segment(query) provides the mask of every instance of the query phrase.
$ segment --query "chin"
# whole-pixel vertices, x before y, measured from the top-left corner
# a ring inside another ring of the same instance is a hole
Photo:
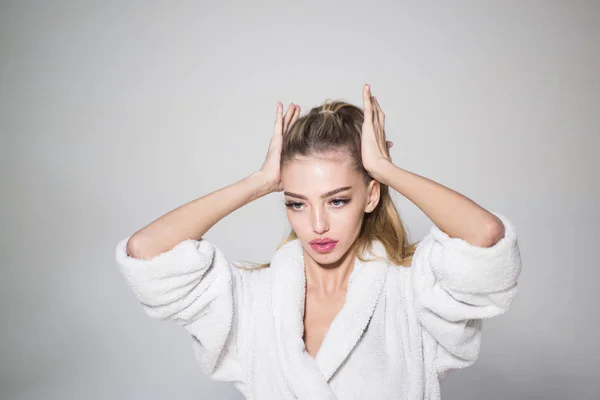
[[[331,253],[327,254],[324,254],[316,253],[316,255],[312,255],[312,259],[321,266],[323,267],[332,266],[336,266],[339,262],[342,259],[339,256]]]

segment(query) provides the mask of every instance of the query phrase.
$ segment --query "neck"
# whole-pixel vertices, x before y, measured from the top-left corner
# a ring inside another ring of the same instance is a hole
[[[350,275],[354,269],[355,257],[355,243],[338,261],[328,264],[321,264],[316,261],[305,252],[304,255],[307,290],[311,290],[319,295],[327,296],[346,291]]]

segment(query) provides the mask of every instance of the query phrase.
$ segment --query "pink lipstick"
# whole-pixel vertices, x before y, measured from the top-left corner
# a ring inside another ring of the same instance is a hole
[[[326,253],[332,251],[335,247],[338,241],[332,239],[326,238],[322,238],[320,239],[316,239],[310,242],[309,243],[314,250],[321,253]]]

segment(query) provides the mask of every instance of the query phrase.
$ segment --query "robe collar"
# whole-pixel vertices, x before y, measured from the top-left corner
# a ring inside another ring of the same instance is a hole
[[[385,281],[389,265],[383,244],[375,239],[372,243],[371,255],[368,251],[363,254],[363,258],[374,261],[364,262],[356,258],[353,270],[350,275],[344,304],[332,322],[314,359],[307,351],[303,340],[306,287],[306,278],[302,245],[298,238],[285,244],[277,250],[271,261],[272,277],[272,301],[274,313],[274,322],[278,354],[286,381],[298,399],[335,399],[335,395],[327,383],[358,343],[370,320]]]

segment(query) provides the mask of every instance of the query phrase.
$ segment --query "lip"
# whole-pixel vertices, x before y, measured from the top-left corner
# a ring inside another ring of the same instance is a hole
[[[339,241],[328,238],[317,238],[319,239],[315,239],[309,242],[310,245],[317,244],[323,245],[324,244],[329,243],[331,242],[336,243]]]
[[[313,250],[314,250],[320,253],[327,253],[331,251],[336,247],[337,241],[331,241],[323,244],[319,244],[318,242],[310,244]]]

